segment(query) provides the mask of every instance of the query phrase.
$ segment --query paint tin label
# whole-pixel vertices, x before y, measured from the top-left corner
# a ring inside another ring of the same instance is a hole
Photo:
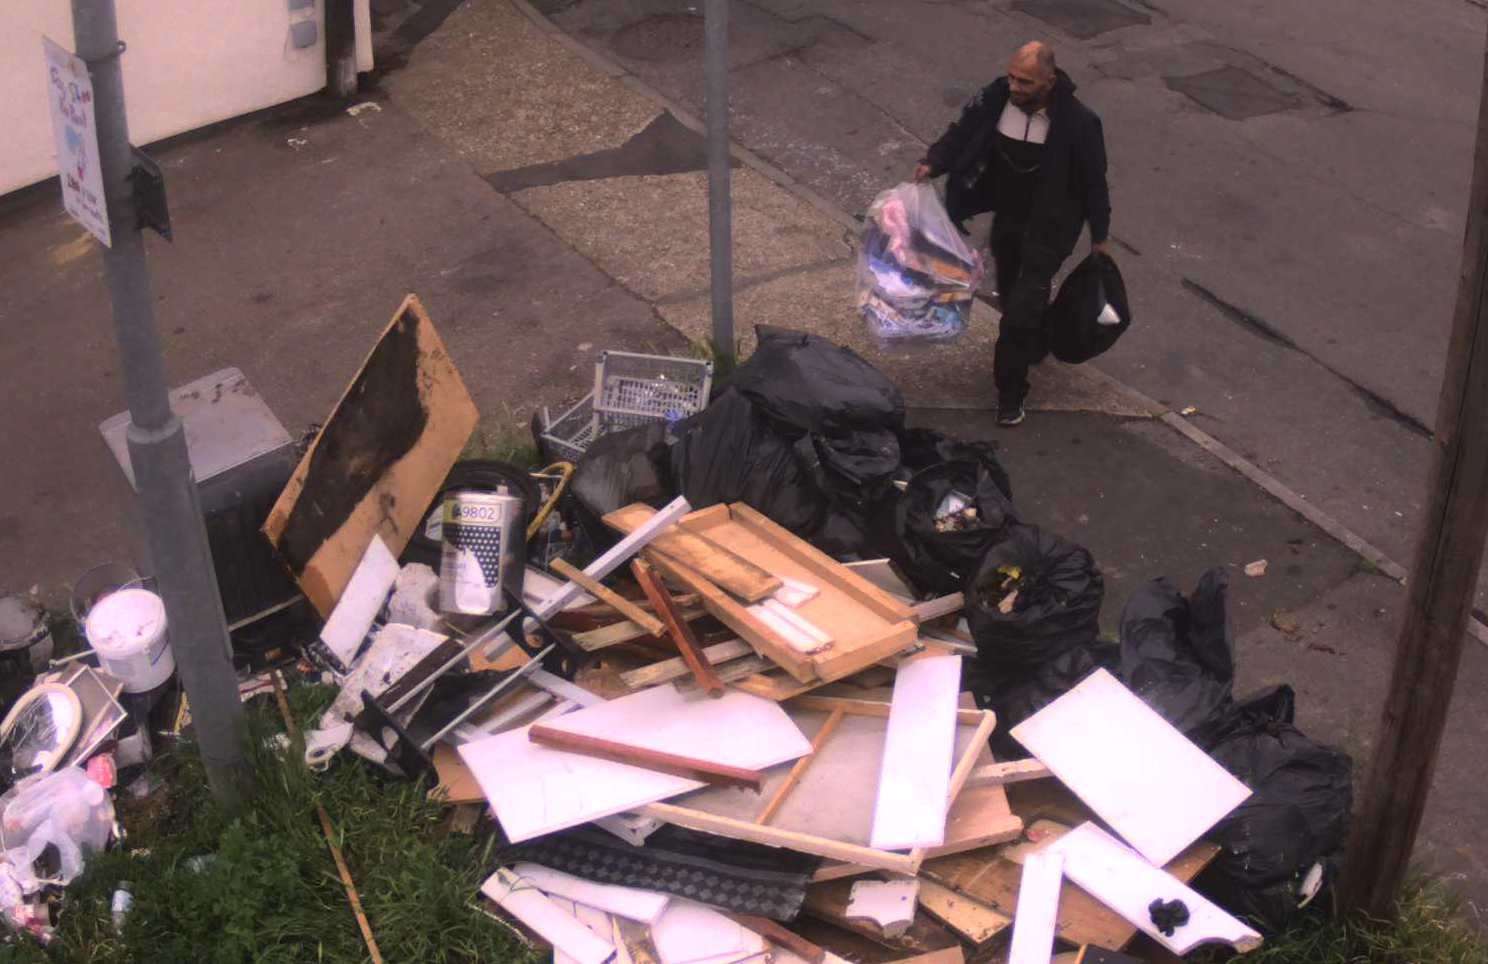
[[[507,567],[520,564],[514,557],[512,526],[521,524],[522,501],[518,498],[501,492],[457,492],[445,501],[441,531],[442,545],[440,580],[440,600],[443,611],[470,614],[492,614],[504,611],[507,605],[500,589]]]

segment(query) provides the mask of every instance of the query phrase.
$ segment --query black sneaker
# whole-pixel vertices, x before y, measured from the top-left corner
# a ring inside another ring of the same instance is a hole
[[[997,418],[997,425],[1003,427],[1011,427],[1019,425],[1024,421],[1026,414],[1024,406],[1020,403],[1015,405],[1005,406],[999,406]]]

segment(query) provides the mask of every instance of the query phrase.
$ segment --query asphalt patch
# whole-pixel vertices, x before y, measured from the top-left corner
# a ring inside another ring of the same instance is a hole
[[[1106,32],[1130,26],[1151,24],[1150,17],[1112,0],[1013,0],[1012,9],[1036,18],[1078,39],[1087,39]]]
[[[665,175],[704,170],[707,166],[706,143],[703,137],[681,124],[670,112],[666,110],[621,146],[541,164],[485,175],[485,180],[498,191],[508,193],[571,181],[592,180],[629,176]]]
[[[704,44],[704,17],[690,14],[657,14],[627,25],[616,32],[609,41],[613,49],[620,57],[636,61],[655,62],[690,59],[701,54]]]
[[[1208,110],[1232,120],[1242,120],[1252,117],[1281,112],[1299,107],[1302,103],[1300,98],[1271,84],[1248,71],[1231,64],[1214,70],[1188,76],[1163,78],[1169,88],[1188,97]]]

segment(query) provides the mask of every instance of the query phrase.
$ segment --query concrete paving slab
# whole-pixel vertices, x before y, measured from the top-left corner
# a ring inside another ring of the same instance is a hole
[[[408,56],[407,66],[385,77],[383,85],[424,127],[454,148],[482,174],[561,160],[570,156],[618,147],[645,127],[659,112],[656,105],[589,66],[584,60],[550,38],[525,16],[506,2],[473,2],[464,4]]]
[[[590,181],[572,181],[515,193],[516,201],[632,292],[650,301],[708,285],[709,269],[706,175],[702,172],[664,176],[624,177]],[[733,237],[736,276],[740,278],[849,257],[853,254],[840,226],[751,170],[738,170],[732,179]]]

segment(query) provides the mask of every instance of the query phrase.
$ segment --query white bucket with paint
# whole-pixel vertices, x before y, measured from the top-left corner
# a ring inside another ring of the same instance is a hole
[[[122,681],[125,692],[144,693],[169,680],[175,668],[173,654],[168,640],[166,614],[161,597],[145,589],[131,588],[113,593],[98,601],[88,613],[85,630],[88,641],[96,652],[102,669]]]

